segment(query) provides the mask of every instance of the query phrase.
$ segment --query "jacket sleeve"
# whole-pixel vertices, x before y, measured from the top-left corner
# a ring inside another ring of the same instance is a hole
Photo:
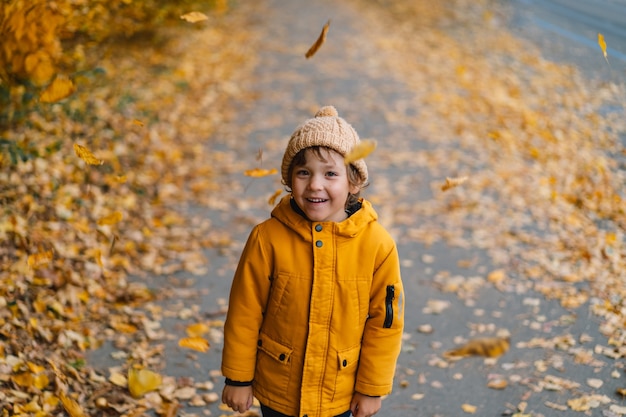
[[[270,287],[271,266],[264,250],[259,226],[255,226],[248,238],[235,273],[230,293],[228,311],[224,327],[224,347],[222,355],[222,374],[227,378],[234,381],[253,381],[257,350],[257,342]]]
[[[355,390],[360,393],[371,396],[380,396],[389,394],[392,389],[397,360],[400,353],[404,323],[404,292],[401,279],[398,252],[394,243],[392,247],[387,253],[379,267],[375,270],[371,287],[369,317],[365,325]]]

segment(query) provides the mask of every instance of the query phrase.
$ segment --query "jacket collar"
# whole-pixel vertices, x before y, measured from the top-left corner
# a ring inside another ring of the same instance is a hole
[[[287,226],[306,239],[310,239],[312,225],[320,222],[311,222],[306,218],[298,206],[292,207],[291,195],[284,196],[276,207],[272,211],[271,216]],[[334,232],[339,236],[348,238],[355,236],[372,222],[377,221],[377,214],[369,202],[360,198],[361,208],[354,212],[345,220],[341,222],[321,222],[324,225],[332,225]]]

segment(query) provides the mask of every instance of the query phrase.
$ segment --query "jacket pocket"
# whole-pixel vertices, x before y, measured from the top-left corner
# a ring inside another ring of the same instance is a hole
[[[278,389],[278,391],[286,392],[288,388],[291,374],[292,366],[291,356],[293,352],[292,348],[277,341],[271,338],[266,334],[260,332],[257,344],[257,358],[255,376],[255,385],[261,389],[265,387],[272,387]]]
[[[385,308],[385,318],[383,326],[385,328],[389,328],[393,325],[394,313],[393,304],[395,297],[395,285],[389,285],[386,287]]]
[[[337,376],[335,386],[335,392],[333,401],[347,400],[348,403],[354,392],[354,387],[359,361],[361,346],[358,345],[350,348],[341,350],[337,352]]]

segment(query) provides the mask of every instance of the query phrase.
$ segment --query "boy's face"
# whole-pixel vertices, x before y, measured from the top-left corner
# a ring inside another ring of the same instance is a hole
[[[346,219],[345,205],[350,193],[354,194],[358,193],[358,187],[351,185],[348,178],[347,167],[342,156],[334,151],[326,149],[320,149],[321,155],[325,161],[321,159],[308,148],[305,152],[305,164],[298,166],[294,166],[292,177],[292,194],[296,202],[310,220],[319,222],[327,221],[339,222]]]

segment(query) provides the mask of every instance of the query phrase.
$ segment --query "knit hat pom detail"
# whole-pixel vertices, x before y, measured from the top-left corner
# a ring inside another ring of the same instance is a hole
[[[316,118],[323,117],[338,117],[338,113],[335,107],[333,106],[325,106],[318,110],[318,111],[315,115]]]

